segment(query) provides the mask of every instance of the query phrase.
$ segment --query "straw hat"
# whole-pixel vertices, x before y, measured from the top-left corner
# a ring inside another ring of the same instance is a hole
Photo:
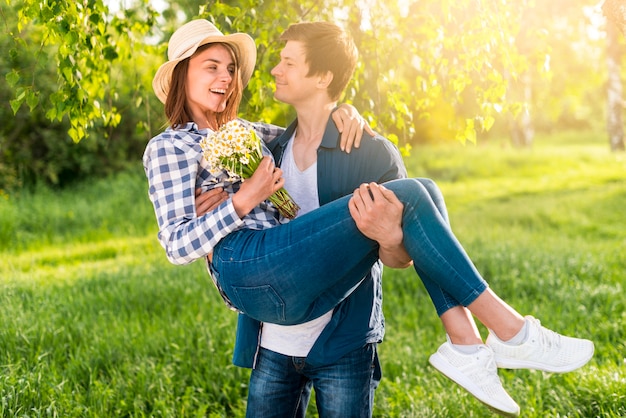
[[[173,70],[179,62],[193,55],[199,47],[206,44],[219,42],[228,44],[234,47],[239,62],[243,86],[247,84],[253,72],[256,60],[256,47],[253,39],[245,33],[236,33],[228,35],[224,35],[211,23],[203,18],[189,22],[179,28],[171,37],[168,44],[168,61],[159,67],[155,75],[152,84],[156,95],[161,102],[165,103],[169,90]]]

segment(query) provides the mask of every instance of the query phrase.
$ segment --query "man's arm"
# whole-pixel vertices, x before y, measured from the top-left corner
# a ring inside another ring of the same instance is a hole
[[[393,192],[376,183],[370,183],[361,185],[354,193],[349,202],[349,210],[359,230],[367,237],[378,242],[379,246],[379,258],[386,266],[394,268],[405,268],[412,265],[412,260],[403,245],[402,217],[403,205]]]

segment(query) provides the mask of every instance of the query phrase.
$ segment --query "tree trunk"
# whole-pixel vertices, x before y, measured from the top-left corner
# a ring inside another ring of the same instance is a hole
[[[521,100],[525,105],[519,115],[518,115],[510,121],[510,134],[513,145],[517,147],[531,147],[534,139],[534,127],[530,108],[532,101],[532,86],[530,73],[527,70],[520,78],[518,82],[514,83],[514,88],[519,91],[518,95],[521,96]]]
[[[619,32],[615,24],[609,21],[607,24],[607,64],[608,68],[607,97],[607,129],[611,151],[624,151],[625,147],[624,140],[623,117],[622,81],[620,75],[620,67],[621,51],[617,37]]]

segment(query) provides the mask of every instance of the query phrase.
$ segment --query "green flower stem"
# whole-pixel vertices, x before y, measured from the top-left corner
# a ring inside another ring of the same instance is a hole
[[[300,208],[289,194],[286,189],[281,188],[269,197],[269,201],[277,208],[282,216],[288,219],[294,219],[296,216]],[[238,173],[243,180],[251,177],[258,167],[263,157],[260,148],[255,150],[254,154],[250,155],[249,160],[249,164],[246,165],[237,163],[237,167],[232,167],[232,171]],[[228,159],[223,163],[228,164]]]

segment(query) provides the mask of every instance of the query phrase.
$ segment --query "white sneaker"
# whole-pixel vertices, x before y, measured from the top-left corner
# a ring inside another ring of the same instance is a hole
[[[592,341],[564,336],[547,329],[541,325],[539,320],[531,316],[525,316],[528,323],[528,335],[526,341],[518,345],[511,345],[504,343],[490,332],[486,344],[492,348],[495,353],[496,362],[498,367],[512,369],[535,369],[550,372],[570,372],[585,365],[592,357],[594,352],[594,345]]]
[[[446,376],[461,386],[494,411],[502,415],[514,417],[519,415],[520,409],[518,405],[508,394],[503,387],[498,375],[493,350],[485,345],[480,346],[477,353],[471,354],[465,354],[455,350],[449,340],[440,346],[436,353],[430,356],[429,360],[430,364]]]

